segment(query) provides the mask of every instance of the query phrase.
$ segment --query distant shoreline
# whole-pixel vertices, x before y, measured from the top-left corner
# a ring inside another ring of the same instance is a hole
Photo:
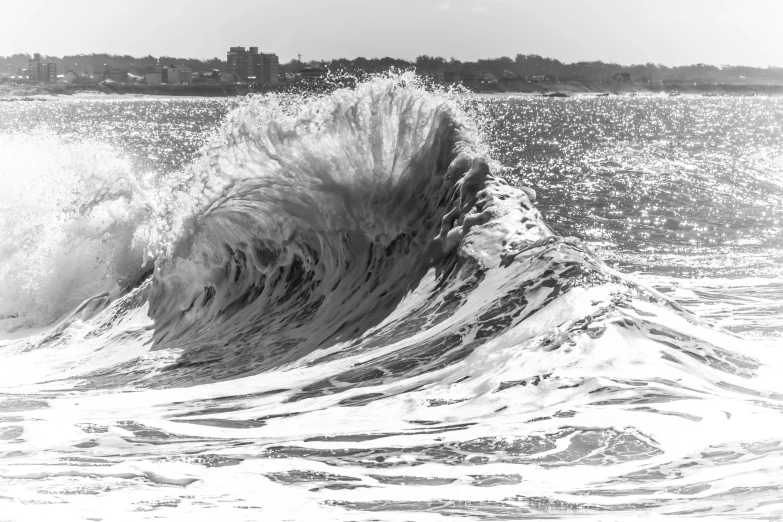
[[[737,96],[748,95],[783,95],[783,84],[723,84],[687,82],[659,84],[646,84],[567,81],[565,82],[542,82],[538,83],[518,82],[501,82],[494,84],[480,84],[473,90],[478,93],[489,94],[528,94],[532,95],[541,94],[562,93],[571,95],[586,94],[658,94],[727,95]]]
[[[136,97],[140,96],[171,97],[230,97],[243,96],[248,94],[266,92],[270,90],[242,84],[205,84],[171,85],[121,84],[101,84],[85,85],[63,84],[39,84],[37,85],[0,85],[0,99],[9,98],[52,96],[65,98],[73,96],[94,96],[100,98],[108,96],[114,97],[121,96]]]
[[[564,82],[511,82],[479,83],[465,86],[470,90],[482,96],[510,96],[519,95],[532,96],[556,93],[561,93],[571,96],[583,96],[607,94],[626,95],[638,94],[643,95],[679,94],[688,95],[747,96],[761,95],[768,96],[783,95],[783,84],[725,84],[682,82],[653,85],[646,84],[568,81]],[[274,92],[274,88],[262,88],[241,84],[144,85],[140,84],[84,85],[61,84],[44,84],[40,85],[0,85],[0,100],[24,99],[76,98],[93,99],[148,97],[166,97],[170,98],[187,97],[212,98],[217,97],[238,97],[257,93]]]

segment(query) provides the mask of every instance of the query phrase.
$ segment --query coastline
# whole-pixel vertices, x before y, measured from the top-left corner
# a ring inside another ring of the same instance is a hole
[[[685,82],[661,84],[646,84],[568,81],[564,82],[542,82],[504,81],[491,83],[479,83],[465,86],[470,90],[482,97],[535,96],[556,93],[577,97],[602,95],[657,96],[677,94],[707,96],[783,96],[783,84],[722,84]],[[37,85],[0,85],[0,101],[67,99],[90,99],[103,100],[110,99],[167,98],[230,98],[275,91],[275,88],[266,88],[243,84],[201,84],[179,85],[112,84],[84,85],[57,84],[41,84]],[[291,86],[285,85],[277,88],[281,90]]]
[[[270,90],[242,84],[205,84],[171,85],[117,84],[102,84],[84,85],[62,84],[38,84],[36,85],[0,85],[0,100],[12,98],[39,99],[61,98],[65,99],[76,97],[83,99],[87,98],[104,99],[114,98],[167,97],[173,98],[188,97],[208,98],[213,97],[233,97],[270,91]]]
[[[665,95],[669,94],[698,95],[733,96],[750,96],[759,95],[772,96],[783,95],[783,84],[724,84],[689,82],[674,82],[663,84],[641,84],[627,83],[571,81],[557,82],[539,82],[535,83],[509,81],[477,85],[474,91],[481,94],[508,95],[540,95],[548,93],[562,93],[570,95],[597,95],[601,94],[618,95]]]

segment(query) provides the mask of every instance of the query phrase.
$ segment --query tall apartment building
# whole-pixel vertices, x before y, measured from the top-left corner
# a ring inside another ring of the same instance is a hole
[[[233,74],[238,78],[246,79],[251,76],[253,76],[252,56],[257,53],[257,47],[251,47],[249,52],[243,47],[230,47],[230,48],[227,54],[227,71]]]
[[[33,82],[42,83],[55,83],[57,80],[57,63],[43,63],[39,53],[35,53],[33,59],[28,62],[29,79]]]
[[[250,47],[247,49],[243,47],[231,47],[227,54],[227,70],[238,78],[246,80],[249,78],[255,78],[256,82],[263,83],[269,85],[277,85],[279,72],[278,59],[277,55],[270,53],[258,53],[258,47]]]
[[[260,70],[257,71],[256,76],[257,80],[267,85],[277,85],[279,77],[279,69],[278,58],[276,54],[266,53],[262,55],[261,66]]]

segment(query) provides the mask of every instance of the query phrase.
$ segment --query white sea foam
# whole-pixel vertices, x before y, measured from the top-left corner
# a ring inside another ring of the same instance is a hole
[[[0,136],[0,162],[3,166],[0,195],[0,222],[3,232],[0,243],[0,335],[7,335],[18,328],[44,326],[76,308],[83,300],[102,293],[111,293],[116,299],[123,285],[135,282],[144,270],[145,222],[151,213],[150,188],[141,186],[145,181],[136,174],[120,152],[104,144],[88,141],[66,141],[56,136],[44,134],[32,135],[17,134]]]
[[[778,431],[783,391],[776,379],[781,363],[752,342],[706,323],[660,292],[607,267],[579,240],[554,235],[533,205],[534,193],[502,181],[458,99],[421,88],[411,76],[372,79],[356,88],[314,98],[255,98],[236,109],[193,165],[165,181],[170,197],[144,206],[153,210],[144,222],[145,249],[157,258],[154,276],[115,300],[90,301],[50,331],[0,345],[0,508],[21,518],[49,516],[141,520],[158,516],[242,520],[437,520],[446,515],[504,520],[553,516],[610,519],[686,514],[745,517],[778,512],[783,454]]]

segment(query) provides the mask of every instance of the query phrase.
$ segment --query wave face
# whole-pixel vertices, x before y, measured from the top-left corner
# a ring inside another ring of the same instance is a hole
[[[72,193],[97,203],[72,219],[78,224],[116,210],[100,229],[105,256],[121,261],[60,278],[88,296],[47,331],[0,343],[0,414],[0,476],[6,481],[0,499],[11,511],[41,517],[55,508],[102,518],[122,511],[130,519],[160,516],[163,509],[180,516],[317,520],[400,519],[452,516],[497,520],[581,516],[726,515],[743,517],[775,512],[782,501],[780,419],[783,391],[777,381],[778,356],[773,350],[706,323],[660,292],[607,266],[580,240],[555,234],[535,207],[536,192],[504,179],[480,132],[474,99],[423,88],[412,75],[371,79],[354,88],[309,98],[282,96],[254,97],[240,104],[212,134],[195,160],[181,170],[150,179],[125,166],[96,200],[93,184]],[[4,267],[18,267],[17,252],[4,247]]]
[[[261,99],[234,112],[224,128],[224,138],[212,144],[199,166],[208,172],[202,191],[195,199],[199,212],[192,231],[176,245],[173,256],[158,264],[150,295],[150,313],[155,322],[156,347],[188,347],[178,363],[185,370],[183,380],[224,378],[269,369],[301,358],[311,352],[362,338],[360,345],[366,351],[366,333],[394,311],[405,296],[415,293],[423,298],[417,307],[373,335],[371,343],[382,347],[425,329],[433,332],[423,348],[413,350],[426,370],[469,355],[467,338],[484,338],[517,322],[504,314],[492,313],[489,301],[475,308],[492,314],[491,320],[459,325],[443,325],[475,289],[493,294],[500,289],[479,287],[484,270],[534,243],[546,242],[552,235],[523,191],[513,189],[492,174],[471,129],[456,118],[456,105],[443,98],[390,81],[366,84],[317,102],[293,116]],[[416,291],[429,271],[436,274],[437,286],[422,294]],[[353,350],[340,349],[341,357]]]

